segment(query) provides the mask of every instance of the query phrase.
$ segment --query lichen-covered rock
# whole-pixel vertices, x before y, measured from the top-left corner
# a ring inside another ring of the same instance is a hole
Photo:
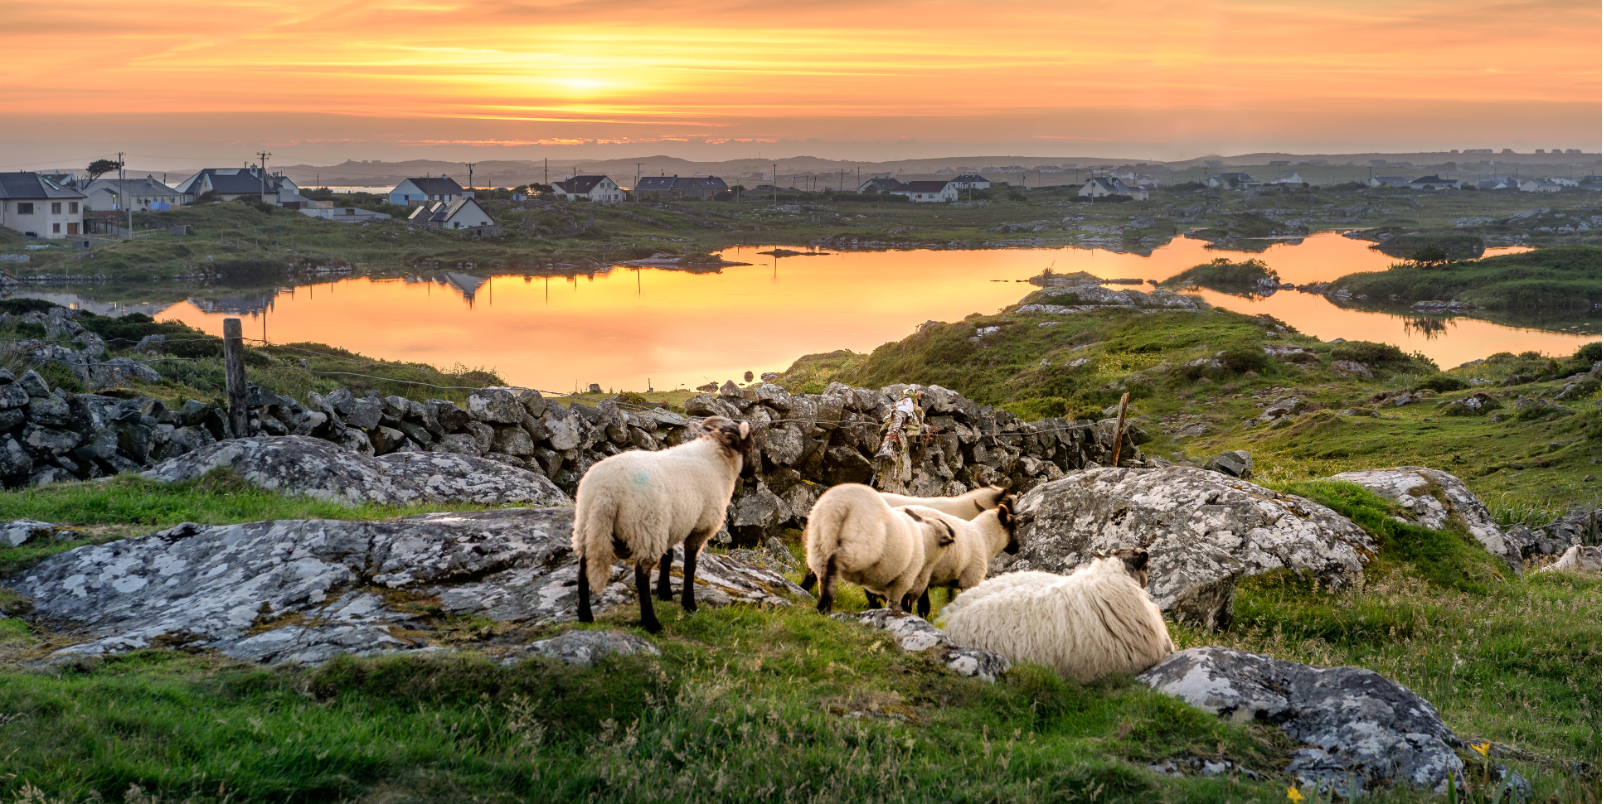
[[[52,556],[4,584],[32,601],[36,616],[50,623],[67,623],[84,641],[57,651],[59,655],[114,653],[176,642],[250,661],[315,663],[341,653],[363,654],[427,649],[435,644],[437,622],[411,602],[425,600],[445,615],[477,615],[499,622],[537,624],[571,621],[576,616],[577,562],[570,547],[573,508],[557,507],[432,514],[387,521],[288,520],[223,526],[184,525],[153,535],[82,548]],[[698,559],[698,603],[716,606],[738,601],[782,605],[806,594],[783,577],[725,556],[707,554]],[[633,602],[632,570],[620,561],[599,601],[598,611]]]
[[[910,653],[934,652],[938,661],[960,675],[993,682],[1012,666],[1007,658],[981,649],[959,646],[952,642],[943,631],[922,618],[907,614],[896,614],[887,609],[874,609],[858,613],[843,612],[832,615],[835,619],[845,622],[854,622],[889,632],[896,640],[901,649]]]
[[[1540,527],[1512,526],[1504,532],[1512,546],[1519,550],[1523,557],[1553,555],[1565,552],[1575,544],[1597,546],[1600,542],[1601,509],[1573,506],[1563,514],[1547,524]]]
[[[632,634],[608,631],[570,631],[555,637],[537,641],[502,656],[500,662],[504,665],[510,665],[527,658],[539,657],[555,659],[565,664],[590,668],[599,658],[611,655],[643,655],[658,656],[661,652],[647,640]]]
[[[1158,691],[1181,698],[1196,707],[1236,722],[1265,721],[1279,726],[1297,745],[1285,770],[1303,785],[1318,785],[1324,790],[1346,790],[1350,774],[1365,791],[1397,784],[1445,793],[1450,775],[1463,776],[1463,764],[1453,749],[1460,743],[1430,703],[1408,689],[1372,671],[1352,667],[1318,668],[1219,647],[1181,650],[1137,677]]]
[[[1036,486],[1021,498],[1017,511],[1022,549],[1015,557],[999,556],[993,571],[1038,570],[1067,574],[1090,560],[1092,551],[1141,546],[1150,553],[1150,579],[1147,589],[1162,610],[1199,627],[1224,628],[1230,624],[1236,579],[1281,569],[1309,571],[1333,587],[1347,586],[1362,578],[1364,566],[1379,547],[1367,533],[1337,513],[1306,499],[1274,491],[1216,472],[1180,466],[1155,469],[1098,468],[1068,473],[1061,479]]]
[[[0,524],[0,544],[12,547],[18,547],[30,543],[35,543],[50,540],[56,536],[56,526],[50,523],[33,520],[22,519]]]
[[[1521,549],[1507,538],[1486,507],[1458,478],[1444,471],[1415,466],[1347,472],[1331,476],[1331,480],[1355,483],[1397,503],[1403,510],[1402,521],[1432,529],[1445,529],[1455,517],[1476,540],[1519,575],[1521,564]]]
[[[229,466],[248,481],[267,489],[302,494],[349,504],[372,502],[391,505],[455,501],[501,504],[563,505],[570,502],[560,489],[542,475],[473,456],[417,452],[394,453],[376,458],[353,452],[329,442],[303,435],[226,440],[170,459],[142,474],[146,478],[169,483],[196,479],[217,468]]]

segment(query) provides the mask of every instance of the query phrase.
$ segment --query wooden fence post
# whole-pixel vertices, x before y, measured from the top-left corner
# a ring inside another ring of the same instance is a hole
[[[1120,400],[1113,451],[1113,466],[1118,467],[1124,432],[1129,393],[1123,393]]]
[[[246,382],[241,318],[225,318],[224,323],[224,359],[230,429],[233,438],[242,438],[248,436],[248,420]]]

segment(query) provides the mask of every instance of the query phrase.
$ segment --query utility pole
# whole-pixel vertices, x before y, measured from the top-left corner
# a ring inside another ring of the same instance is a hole
[[[467,166],[469,174],[469,185],[470,197],[472,197],[472,192],[474,188],[473,175],[473,170],[476,164],[477,163],[463,163]]]
[[[122,203],[127,216],[127,239],[133,239],[132,224],[132,212],[128,196],[128,190],[126,182],[126,175],[124,152],[118,152],[119,181]]]
[[[543,183],[549,186],[549,159],[543,159]]]
[[[266,167],[265,169],[266,159],[272,155],[267,152],[259,152],[261,168],[260,178],[261,184],[261,195],[264,196],[263,202],[266,203],[265,197],[267,193],[266,186]]]

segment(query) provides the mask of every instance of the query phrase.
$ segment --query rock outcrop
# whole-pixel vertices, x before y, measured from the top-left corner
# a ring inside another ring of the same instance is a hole
[[[1560,516],[1540,527],[1512,526],[1506,530],[1506,536],[1525,558],[1563,553],[1576,544],[1591,546],[1600,546],[1601,526],[1601,509],[1573,506]]]
[[[1378,548],[1372,538],[1349,520],[1310,500],[1270,490],[1217,472],[1186,467],[1154,469],[1103,468],[1073,472],[1056,481],[1037,486],[1022,497],[1018,509],[1022,549],[1015,557],[999,556],[993,571],[1036,570],[1067,574],[1091,559],[1091,551],[1140,546],[1150,553],[1148,590],[1159,607],[1177,618],[1200,627],[1225,629],[1231,621],[1236,582],[1238,578],[1283,569],[1311,572],[1330,586],[1343,587],[1362,579],[1364,566]]]
[[[341,653],[362,655],[427,649],[437,645],[442,617],[476,615],[496,622],[535,625],[570,621],[575,617],[577,563],[569,546],[574,511],[572,507],[432,514],[389,521],[287,520],[224,526],[183,525],[148,536],[76,549],[50,557],[4,584],[31,600],[37,621],[62,626],[56,639],[67,642],[50,659],[115,653],[158,645],[211,649],[246,661],[316,663]],[[783,577],[726,556],[706,553],[698,562],[698,603],[715,606],[737,601],[781,605],[807,594]],[[632,572],[621,562],[601,597],[600,609],[633,602]]]
[[[478,457],[445,453],[410,452],[371,457],[345,449],[330,442],[304,436],[233,439],[165,461],[142,475],[147,478],[167,483],[194,480],[218,468],[230,468],[257,486],[286,493],[301,494],[348,504],[375,503],[390,505],[451,502],[548,506],[570,504],[568,497],[545,476]]]
[[[1331,476],[1331,480],[1355,483],[1397,503],[1403,511],[1402,521],[1440,531],[1456,521],[1492,554],[1500,559],[1518,575],[1521,570],[1521,552],[1519,546],[1511,543],[1483,503],[1456,477],[1444,471],[1415,466],[1347,472]]]
[[[1454,750],[1461,742],[1442,721],[1433,705],[1412,691],[1374,672],[1352,667],[1318,668],[1219,647],[1181,650],[1137,678],[1158,691],[1180,698],[1201,709],[1236,722],[1264,721],[1280,727],[1297,746],[1285,771],[1302,786],[1318,785],[1320,789],[1347,792],[1350,778],[1363,790],[1372,791],[1396,784],[1445,793],[1451,775],[1462,778],[1464,767]]]
[[[843,612],[832,615],[835,619],[845,622],[855,622],[890,633],[903,651],[910,653],[923,653],[929,651],[938,662],[957,674],[990,682],[995,680],[1008,670],[1011,664],[1007,658],[985,650],[957,645],[939,628],[922,618],[907,614],[896,614],[887,609],[873,609],[857,613]]]

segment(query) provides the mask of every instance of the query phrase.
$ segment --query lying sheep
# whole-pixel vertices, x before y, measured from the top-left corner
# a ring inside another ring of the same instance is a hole
[[[1586,546],[1574,544],[1554,563],[1542,568],[1537,572],[1568,572],[1580,574],[1599,574],[1604,567],[1604,560],[1601,560],[1601,549],[1596,546]]]
[[[1006,490],[996,485],[989,485],[960,495],[952,497],[933,497],[923,498],[880,492],[883,499],[892,507],[923,506],[965,520],[972,520],[986,511],[996,508],[1007,494]]]
[[[1066,577],[1040,572],[1011,573],[986,581],[953,602],[946,610],[945,630],[957,644],[986,649],[1016,661],[1035,662],[1052,668],[1062,675],[1085,683],[1111,673],[1138,673],[1154,665],[1175,650],[1161,614],[1143,589],[1147,575],[1147,551],[1138,548],[1123,548],[1110,555],[1096,554],[1091,564]]]
[[[912,506],[907,509],[926,518],[946,522],[955,532],[954,544],[945,550],[933,569],[925,587],[909,594],[918,594],[917,609],[919,616],[928,618],[931,607],[929,589],[940,587],[949,589],[949,603],[960,591],[978,586],[985,580],[991,559],[1000,552],[1017,553],[1021,546],[1016,536],[1017,524],[1011,495],[1004,495],[993,509],[985,511],[969,521],[931,508]]]
[[[578,484],[572,546],[579,559],[578,619],[582,622],[593,622],[590,595],[604,590],[615,560],[633,560],[643,628],[654,633],[660,630],[649,592],[649,572],[654,563],[659,567],[658,597],[670,600],[669,572],[674,545],[685,543],[681,605],[687,612],[695,612],[694,577],[697,551],[720,528],[740,473],[752,465],[753,439],[750,424],[715,416],[702,421],[702,437],[661,452],[630,451],[611,456],[592,466]]]
[[[815,581],[820,585],[818,611],[828,613],[832,610],[836,581],[841,578],[884,596],[899,613],[903,597],[912,589],[922,589],[934,565],[955,537],[947,523],[927,519],[905,508],[892,509],[871,487],[859,484],[846,484],[830,488],[814,505],[804,534],[809,570],[802,587],[810,591]]]

